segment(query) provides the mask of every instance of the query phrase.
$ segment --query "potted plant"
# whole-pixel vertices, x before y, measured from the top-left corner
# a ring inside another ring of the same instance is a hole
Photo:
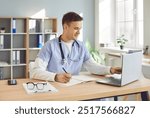
[[[121,50],[122,48],[123,50],[124,46],[128,40],[124,38],[125,36],[123,33],[117,40],[116,38],[117,42],[117,43],[120,47]]]

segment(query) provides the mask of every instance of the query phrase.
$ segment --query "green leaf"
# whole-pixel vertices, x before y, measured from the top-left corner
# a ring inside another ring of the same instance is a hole
[[[126,35],[122,34],[119,38],[115,39],[117,40],[117,44],[120,45],[125,45],[125,44],[128,40],[123,37]]]
[[[92,57],[96,62],[101,64],[105,64],[105,56],[99,53],[99,51],[93,48],[92,47],[89,40],[86,40],[86,44],[85,42],[86,47],[90,53]]]
[[[88,52],[91,52],[92,48],[89,40],[87,40],[85,44],[87,49],[90,51]]]

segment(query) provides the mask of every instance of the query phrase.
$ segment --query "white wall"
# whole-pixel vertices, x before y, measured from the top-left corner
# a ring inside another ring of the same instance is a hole
[[[144,0],[144,45],[149,45],[149,55],[150,53],[150,0]]]
[[[7,17],[11,16],[15,17],[16,16],[23,17],[27,16],[29,17],[35,14],[43,9],[45,9],[46,13],[45,11],[46,16],[51,17],[57,17],[58,19],[58,30],[59,34],[60,34],[62,30],[61,21],[63,14],[69,11],[74,11],[78,13],[83,13],[84,22],[83,29],[83,37],[85,41],[87,38],[91,40],[93,46],[94,42],[94,4],[94,0],[0,0],[0,17],[9,16]]]

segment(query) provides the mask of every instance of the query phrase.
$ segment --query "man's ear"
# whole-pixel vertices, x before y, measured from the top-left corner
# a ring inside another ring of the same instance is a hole
[[[66,23],[63,25],[63,29],[66,30],[68,29],[68,25]]]

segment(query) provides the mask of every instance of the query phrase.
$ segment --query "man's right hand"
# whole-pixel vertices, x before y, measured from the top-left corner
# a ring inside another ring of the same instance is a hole
[[[56,82],[65,83],[69,82],[71,77],[73,76],[69,73],[63,73],[61,74],[56,74],[55,79]]]
[[[122,68],[118,67],[111,67],[110,71],[112,75],[113,74],[121,74],[122,72]]]

